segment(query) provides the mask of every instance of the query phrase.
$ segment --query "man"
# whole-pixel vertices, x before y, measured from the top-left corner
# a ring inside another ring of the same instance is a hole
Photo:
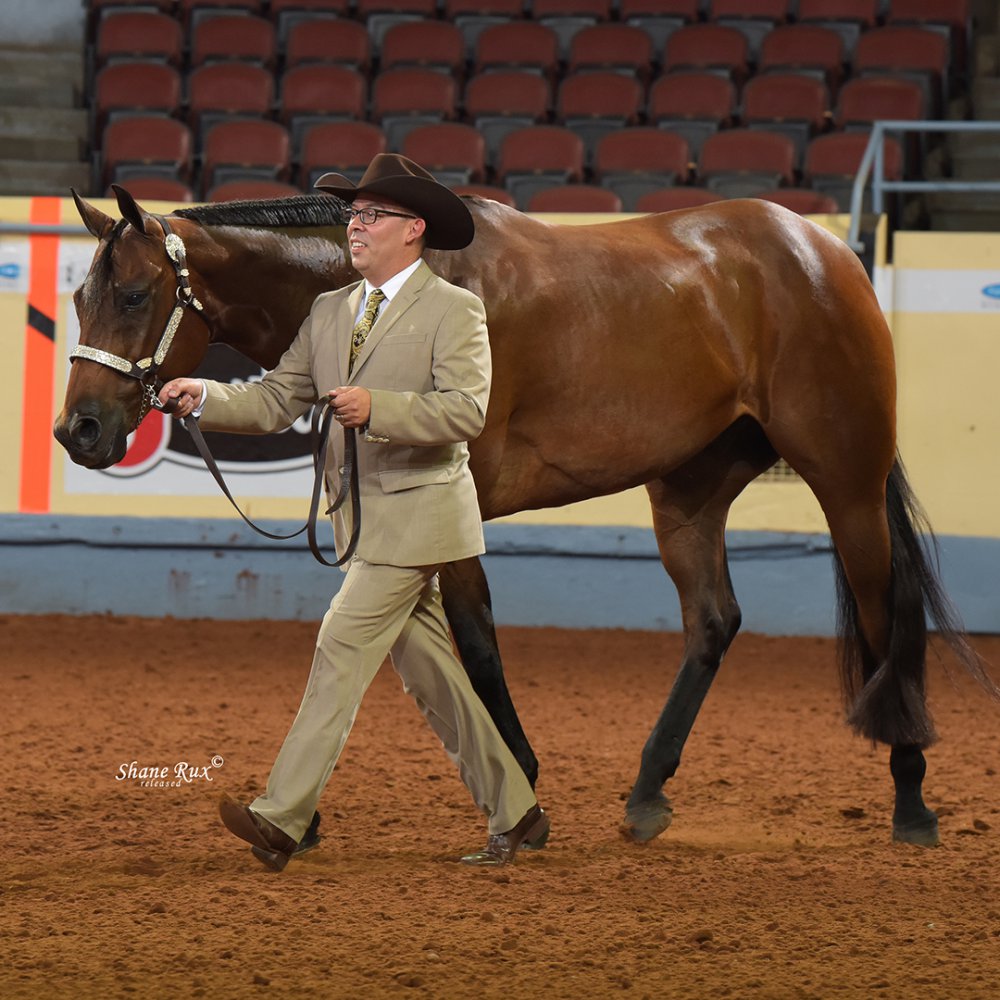
[[[465,203],[418,165],[396,154],[379,154],[356,186],[340,174],[325,174],[316,185],[352,204],[347,236],[352,262],[365,281],[319,296],[279,365],[259,382],[236,386],[184,378],[165,384],[159,399],[176,403],[175,417],[199,412],[205,429],[258,433],[281,431],[323,397],[331,399],[340,426],[357,429],[362,527],[356,553],[321,625],[311,672],[299,710],[273,766],[265,793],[247,807],[224,795],[219,807],[222,821],[267,867],[282,871],[303,835],[347,738],[363,695],[387,655],[458,768],[477,805],[489,818],[487,848],[461,859],[470,865],[509,864],[522,842],[543,843],[550,823],[454,654],[436,580],[440,564],[483,553],[484,543],[475,487],[468,465],[468,443],[483,429],[490,385],[491,365],[483,304],[474,294],[443,281],[422,260],[424,247],[454,251],[471,243],[475,226]],[[339,548],[350,535],[347,505],[334,518]],[[343,435],[331,434],[331,468],[342,465]]]

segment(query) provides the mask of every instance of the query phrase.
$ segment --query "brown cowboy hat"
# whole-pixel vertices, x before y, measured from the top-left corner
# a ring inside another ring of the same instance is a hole
[[[315,185],[318,189],[329,192],[350,203],[359,196],[383,196],[409,209],[426,221],[425,239],[427,248],[443,250],[457,250],[466,247],[475,235],[474,222],[464,201],[415,162],[396,153],[382,153],[374,157],[357,186],[340,173],[326,173],[319,178]]]

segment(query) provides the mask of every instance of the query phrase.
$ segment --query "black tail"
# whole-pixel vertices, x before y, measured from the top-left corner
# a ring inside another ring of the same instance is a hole
[[[848,710],[848,722],[861,736],[893,746],[912,745],[925,748],[937,739],[926,703],[925,687],[928,614],[941,635],[970,674],[995,697],[1000,697],[1000,690],[991,679],[981,658],[970,647],[957,613],[942,588],[935,571],[936,545],[924,514],[910,488],[898,457],[888,477],[886,495],[892,558],[890,588],[888,599],[891,631],[887,658],[877,663],[860,629],[857,606],[839,558],[835,555],[839,619],[838,628],[843,690]]]

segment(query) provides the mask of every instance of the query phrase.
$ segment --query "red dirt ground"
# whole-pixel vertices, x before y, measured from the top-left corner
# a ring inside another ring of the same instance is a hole
[[[885,748],[872,749],[842,725],[832,641],[739,636],[696,725],[682,768],[668,790],[676,810],[671,830],[643,848],[622,840],[617,830],[643,742],[667,695],[681,647],[676,635],[611,631],[501,630],[509,684],[541,762],[539,797],[554,819],[547,849],[503,870],[464,869],[453,859],[484,842],[484,825],[435,739],[387,666],[372,687],[322,803],[324,844],[277,876],[263,869],[218,822],[215,799],[223,788],[247,800],[260,789],[298,703],[310,660],[315,624],[0,616],[7,786],[0,919],[0,997],[111,997],[550,998],[993,998],[1000,994],[1000,708],[963,679],[947,680],[939,660],[930,669],[931,704],[943,740],[929,752],[925,797],[941,818],[943,846],[929,851],[890,843],[891,786]],[[215,755],[224,762],[180,787],[142,787],[138,780],[117,780],[121,766],[209,765]],[[975,641],[998,672],[1000,636]]]

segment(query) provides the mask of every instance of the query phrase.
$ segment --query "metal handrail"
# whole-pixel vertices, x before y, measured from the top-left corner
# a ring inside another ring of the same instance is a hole
[[[893,191],[910,192],[945,191],[972,192],[1000,192],[1000,177],[994,181],[935,180],[931,181],[891,181],[884,177],[884,139],[889,132],[1000,132],[1000,121],[883,120],[874,122],[871,134],[852,187],[847,243],[857,252],[864,252],[865,244],[859,239],[864,191],[873,166],[875,170],[872,180],[872,209],[877,214],[883,213],[884,193]]]

